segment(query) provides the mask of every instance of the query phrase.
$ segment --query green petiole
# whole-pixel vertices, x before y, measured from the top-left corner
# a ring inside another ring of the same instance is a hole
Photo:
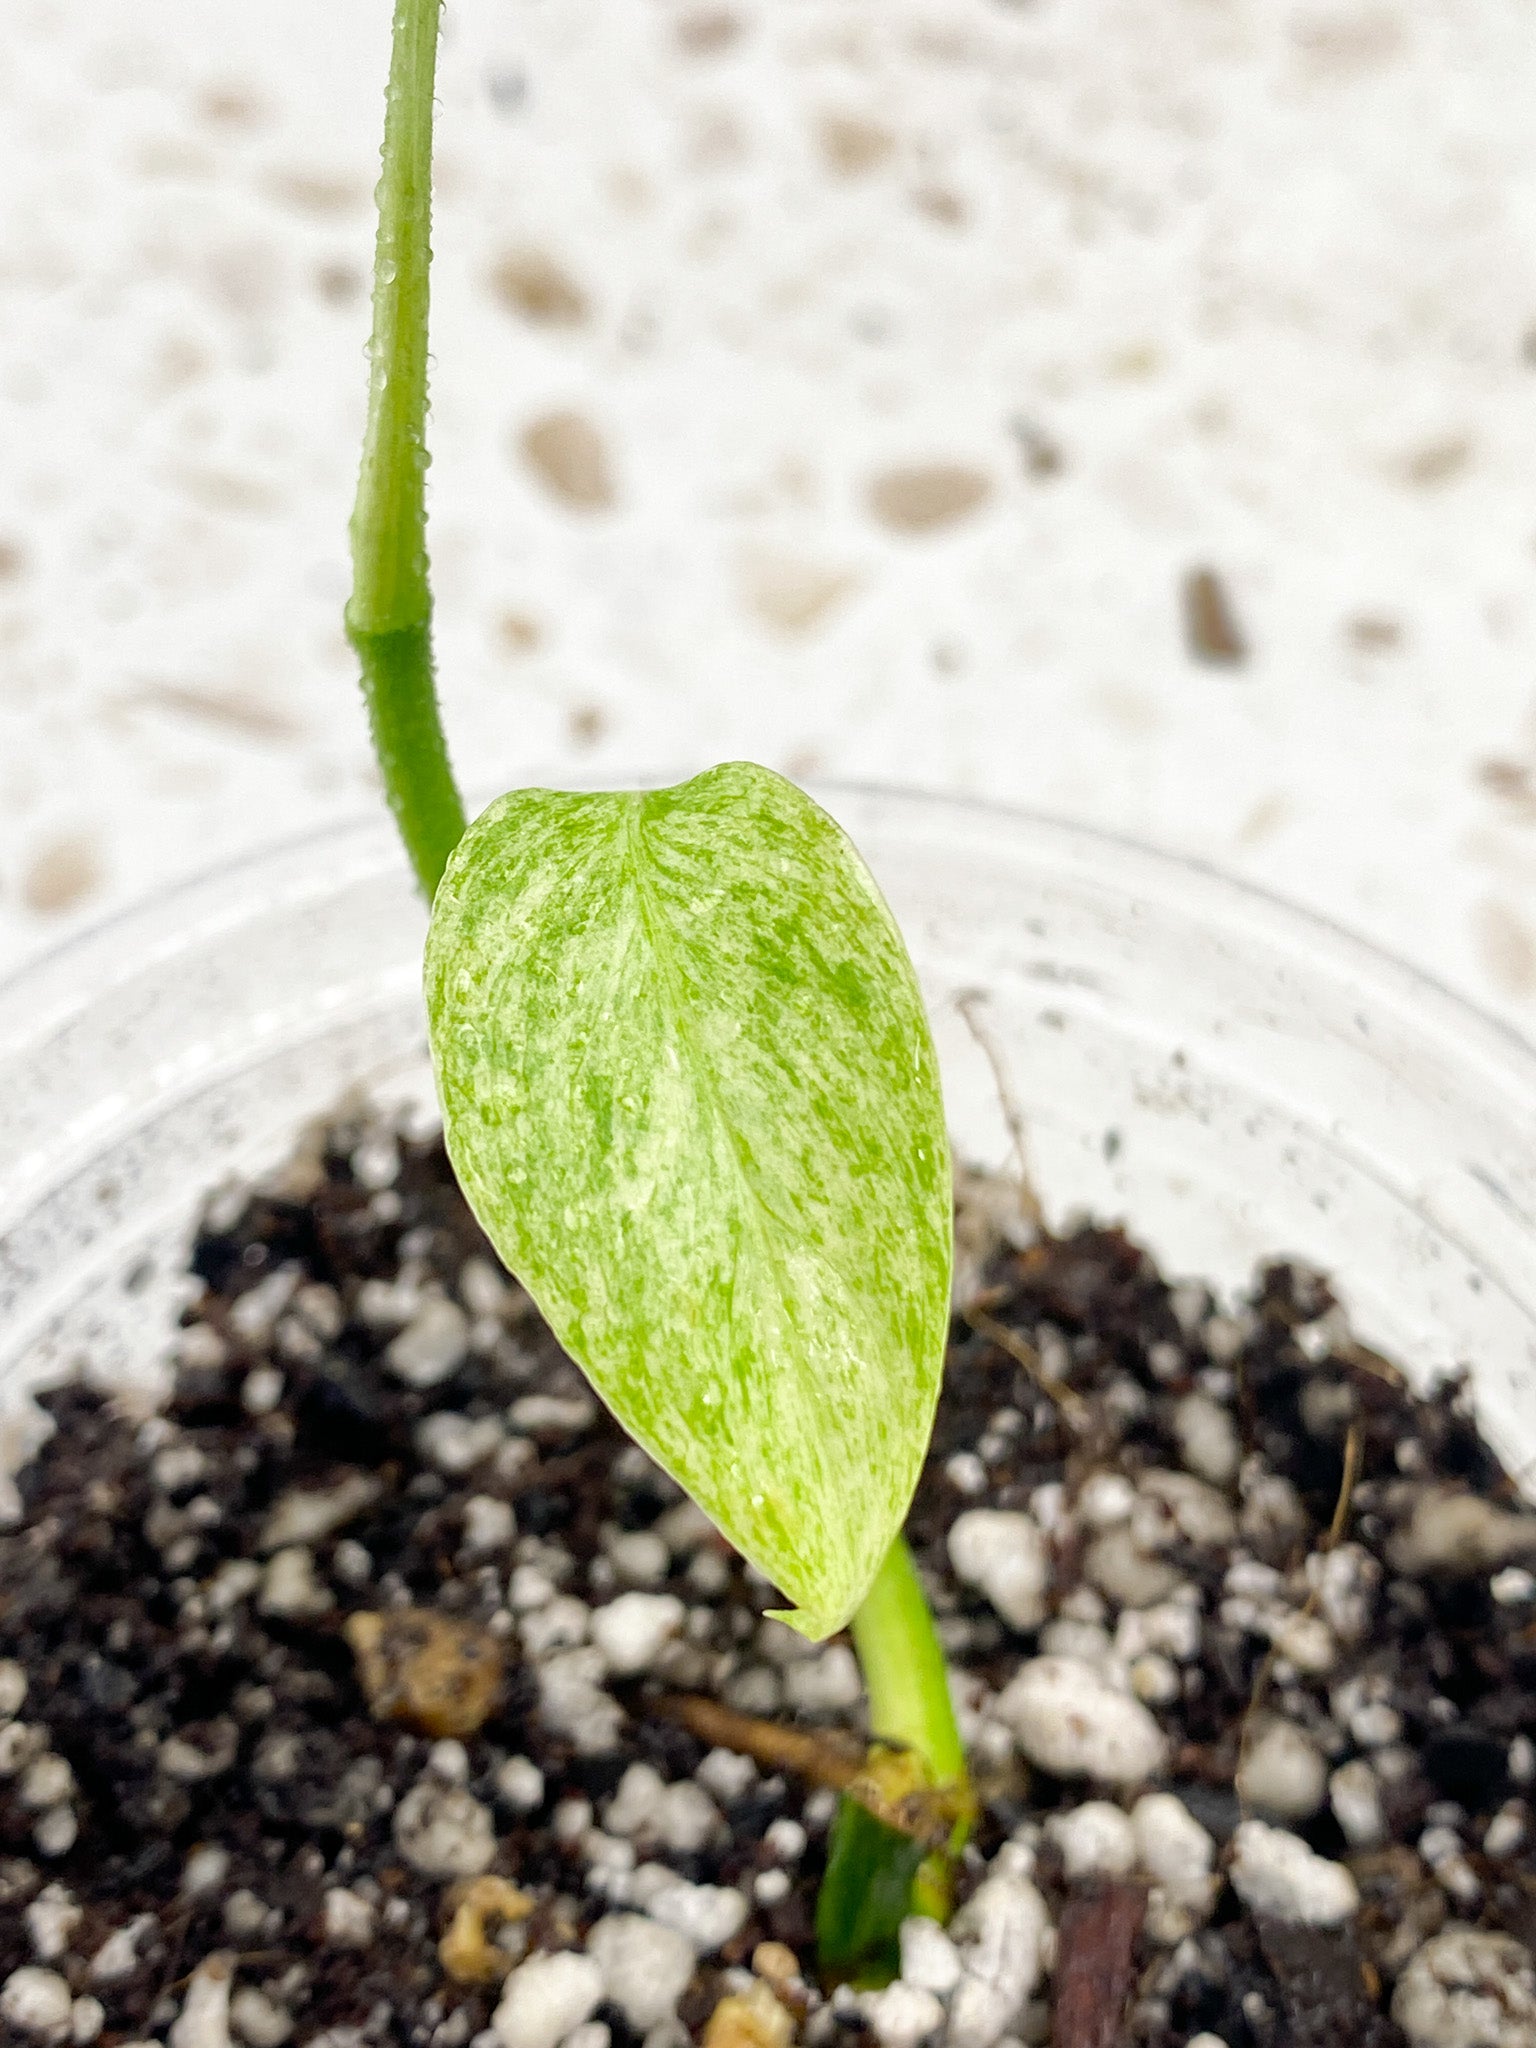
[[[913,1752],[923,1759],[934,1789],[965,1786],[966,1764],[949,1692],[946,1667],[930,1609],[906,1540],[898,1538],[852,1623],[851,1630],[869,1694],[871,1733],[876,1739]]]
[[[421,887],[429,901],[466,823],[439,717],[434,677],[425,501],[433,97],[441,0],[397,0],[378,201],[368,414],[360,473],[351,526],[354,582],[346,614],[347,634],[360,662],[374,745],[390,804]]]

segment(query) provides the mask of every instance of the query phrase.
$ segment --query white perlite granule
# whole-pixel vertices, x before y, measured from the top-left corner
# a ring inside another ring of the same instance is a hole
[[[1263,1722],[1249,1738],[1242,1752],[1234,1786],[1243,1805],[1286,1820],[1306,1819],[1317,1812],[1324,1802],[1327,1785],[1327,1765],[1318,1747],[1303,1729],[1281,1717]]]
[[[957,1578],[981,1591],[1000,1616],[1015,1630],[1026,1631],[1038,1627],[1045,1617],[1049,1561],[1041,1531],[1029,1516],[1021,1513],[974,1508],[959,1515],[951,1526],[947,1541],[948,1553]]]
[[[962,1964],[959,1952],[947,1932],[933,1920],[918,1915],[902,1921],[899,1937],[902,1981],[944,1997],[954,1990],[962,1975]]]
[[[693,1974],[696,1961],[694,1946],[684,1933],[639,1913],[618,1913],[599,1920],[588,1935],[587,1951],[601,1968],[607,1998],[621,2010],[630,2026],[642,2034],[671,2017]]]
[[[402,1856],[415,1869],[428,1877],[453,1878],[476,1876],[486,1871],[495,1857],[496,1844],[490,1811],[466,1790],[423,1779],[401,1799],[393,1820],[394,1840]]]
[[[1511,1937],[1453,1924],[1424,1944],[1411,1959],[1400,1977],[1392,2002],[1392,2015],[1414,2048],[1536,2048],[1536,1961],[1524,1945]]]
[[[568,2033],[589,2019],[606,1992],[603,1973],[597,1961],[590,1956],[566,1951],[532,1956],[511,1972],[490,2024],[503,2048],[554,2048]]]
[[[167,2039],[168,2048],[230,2048],[229,2009],[233,1964],[231,1956],[216,1952],[201,1962],[191,1976],[180,2014],[170,2029]]]
[[[11,1973],[0,1990],[0,2018],[21,2032],[45,2041],[61,2040],[69,2026],[72,1998],[68,1982],[56,1972],[32,1965],[24,1965]]]
[[[423,1390],[440,1384],[455,1372],[468,1352],[469,1320],[457,1304],[443,1297],[431,1297],[422,1304],[406,1327],[391,1341],[384,1354],[385,1369],[414,1389]]]
[[[1122,1876],[1129,1872],[1136,1859],[1136,1841],[1131,1821],[1121,1808],[1097,1799],[1047,1818],[1046,1834],[1060,1848],[1066,1877],[1073,1882],[1093,1876]]]
[[[899,1979],[883,1989],[861,1994],[857,2007],[883,2048],[919,2048],[919,2044],[935,2036],[946,2019],[945,2006],[934,1993]]]
[[[609,1670],[617,1676],[632,1676],[648,1670],[666,1643],[681,1631],[686,1615],[685,1606],[675,1595],[634,1590],[621,1594],[608,1604],[593,1611],[590,1623],[591,1638],[603,1655]]]
[[[1359,1909],[1359,1896],[1353,1877],[1344,1866],[1317,1855],[1299,1836],[1251,1819],[1240,1824],[1233,1837],[1230,1867],[1231,1882],[1244,1902],[1255,1913],[1267,1913],[1290,1924],[1324,1927],[1340,1925]]]
[[[992,2048],[1018,2017],[1038,1981],[1043,1963],[1042,1949],[1050,1922],[1044,1899],[1034,1885],[1021,1877],[998,1873],[988,1877],[955,1916],[951,1931],[962,1961],[962,1975],[951,2000],[948,2048]]]
[[[995,1715],[1012,1729],[1024,1756],[1041,1768],[1065,1778],[1084,1777],[1107,1784],[1134,1784],[1156,1776],[1166,1757],[1166,1740],[1146,1706],[1113,1686],[1099,1668],[1075,1657],[1041,1657],[1026,1662],[995,1703]]]

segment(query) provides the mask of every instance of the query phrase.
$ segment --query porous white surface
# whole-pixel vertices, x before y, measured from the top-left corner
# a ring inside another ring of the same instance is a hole
[[[413,1869],[434,1878],[461,1878],[481,1875],[495,1858],[496,1840],[490,1811],[465,1789],[423,1779],[407,1792],[396,1809],[393,1822],[394,1840],[401,1854]]]
[[[1166,1739],[1146,1707],[1111,1683],[1100,1668],[1073,1656],[1047,1656],[1026,1661],[997,1700],[994,1713],[1012,1730],[1023,1754],[1039,1767],[1066,1778],[1082,1777],[1109,1784],[1134,1784],[1157,1774],[1166,1754]]]
[[[1136,1844],[1131,1820],[1121,1809],[1106,1801],[1090,1801],[1048,1817],[1045,1831],[1060,1849],[1067,1879],[1074,1882],[1094,1876],[1122,1876],[1130,1870],[1136,1858]]]
[[[665,1544],[652,1530],[621,1533],[608,1543],[608,1555],[620,1578],[640,1587],[655,1585],[664,1580],[669,1566],[669,1554]]]
[[[676,2003],[692,1977],[697,1960],[693,1944],[681,1932],[640,1914],[619,1912],[599,1920],[588,1935],[587,1948],[602,1970],[607,1999],[618,2006],[631,2026],[641,2034],[674,2015]]]
[[[950,1560],[958,1579],[982,1591],[1000,1616],[1016,1630],[1037,1628],[1045,1616],[1045,1592],[1049,1575],[1049,1559],[1041,1532],[1030,1516],[1016,1511],[973,1509],[959,1515],[949,1529],[947,1543]]]
[[[1385,1838],[1386,1826],[1379,1783],[1369,1761],[1364,1758],[1354,1758],[1334,1770],[1329,1779],[1329,1799],[1334,1813],[1351,1847],[1355,1849],[1376,1847]]]
[[[660,1837],[664,1845],[675,1853],[687,1855],[699,1853],[722,1828],[722,1815],[705,1789],[685,1779],[667,1787],[661,1805],[659,1820]]]
[[[846,1644],[833,1643],[814,1656],[787,1666],[783,1680],[786,1703],[792,1710],[811,1715],[840,1712],[854,1706],[863,1696],[863,1682],[854,1653]]]
[[[373,1944],[376,1926],[375,1908],[370,1900],[345,1887],[333,1887],[324,1893],[322,1917],[324,1941],[331,1945],[348,1948],[367,1949]]]
[[[514,1812],[526,1813],[537,1808],[543,1802],[545,1787],[543,1773],[528,1757],[514,1755],[498,1770],[495,1782],[498,1799]]]
[[[70,2040],[80,2048],[86,2048],[99,2037],[105,2025],[106,2010],[101,2000],[89,1993],[73,2000],[70,2019]]]
[[[603,1972],[598,1962],[589,1955],[563,1951],[532,1956],[511,1972],[490,2023],[504,2048],[553,2048],[566,2034],[589,2018],[606,1992]]]
[[[405,1328],[391,1341],[384,1354],[385,1367],[412,1388],[425,1389],[445,1381],[457,1368],[466,1354],[469,1337],[469,1321],[458,1304],[438,1296],[425,1301]]]
[[[19,1712],[27,1697],[28,1683],[26,1673],[20,1663],[12,1659],[0,1660],[0,1719],[6,1719]]]
[[[46,1886],[25,1910],[24,1919],[33,1953],[40,1963],[52,1962],[66,1953],[71,1938],[83,1917],[82,1910],[65,1886],[55,1883]]]
[[[1151,1792],[1138,1800],[1130,1815],[1140,1867],[1157,1882],[1177,1905],[1198,1912],[1209,1908],[1213,1893],[1212,1871],[1215,1855],[1214,1839],[1175,1794]]]
[[[1196,1393],[1185,1396],[1174,1410],[1174,1427],[1185,1462],[1200,1477],[1219,1487],[1228,1486],[1236,1475],[1240,1460],[1240,1445],[1230,1409],[1204,1395]]]
[[[1536,1016],[1532,512],[1535,441],[1526,194],[1536,187],[1536,47],[1520,0],[1149,8],[1124,0],[816,0],[594,5],[453,8],[442,68],[433,493],[443,679],[458,756],[492,781],[755,756],[775,766],[982,793],[1076,815],[1196,853],[1328,910],[1518,1019]],[[0,961],[15,963],[76,922],[226,854],[372,801],[373,774],[339,617],[363,388],[364,275],[389,11],[370,0],[105,8],[96,0],[12,0],[0,97],[11,196],[0,235],[0,435],[8,470],[0,590]],[[586,421],[606,457],[612,505],[587,511],[550,491],[524,452],[528,425],[562,411]],[[871,486],[893,468],[937,463],[975,473],[986,493],[948,522],[914,534],[881,522]],[[1198,563],[1220,571],[1251,653],[1236,669],[1193,662],[1180,625],[1179,580]],[[529,320],[507,260],[538,256],[569,284]]]
[[[1518,1558],[1536,1553],[1536,1514],[1511,1514],[1470,1493],[1450,1488],[1432,1486],[1419,1495],[1405,1529],[1397,1536],[1390,1552],[1392,1561],[1400,1571],[1468,1576],[1479,1574]]]
[[[516,1533],[515,1513],[509,1503],[493,1495],[475,1494],[465,1504],[462,1552],[472,1557],[484,1558],[508,1549]]]
[[[734,1887],[692,1883],[657,1865],[646,1866],[647,1873],[658,1873],[643,1889],[644,1908],[656,1921],[684,1936],[701,1955],[712,1953],[735,1935],[746,1921],[750,1908],[745,1895]]]
[[[191,1975],[179,2015],[171,2026],[167,2038],[168,2048],[230,2048],[229,2011],[233,1961],[227,1954],[215,1953],[200,1963]]]
[[[592,1637],[614,1675],[631,1676],[649,1669],[666,1643],[680,1631],[685,1617],[685,1606],[675,1595],[637,1591],[626,1592],[593,1612],[590,1625]]]
[[[251,2048],[281,2048],[293,2032],[293,2021],[286,2009],[254,1986],[246,1985],[236,1990],[231,1998],[230,2017],[232,2030]]]
[[[1018,2017],[1038,1981],[1043,1964],[1042,1945],[1051,1923],[1042,1894],[1027,1879],[1000,1871],[994,1870],[955,1916],[951,1929],[962,1960],[962,1974],[951,2000],[947,2040],[950,2048],[992,2048]]]
[[[14,1970],[0,1987],[0,2017],[20,2032],[47,2041],[58,2040],[68,2028],[72,2001],[68,1983],[56,1972],[31,1965],[25,1965]]]
[[[920,1916],[912,1916],[902,1922],[900,1930],[900,1977],[907,1984],[946,1997],[959,1982],[962,1966],[959,1953],[946,1931],[936,1921]]]
[[[92,1957],[89,1968],[90,1982],[99,1985],[110,1985],[120,1982],[132,1974],[138,1965],[138,1945],[157,1923],[147,1914],[138,1916],[113,1932],[99,1946]]]
[[[861,1994],[857,2007],[883,2048],[918,2048],[918,2044],[936,2035],[946,2018],[944,2005],[933,1992],[898,1979],[883,1989]]]
[[[317,1576],[314,1555],[308,1547],[300,1545],[279,1550],[269,1561],[263,1575],[258,1605],[263,1614],[286,1619],[313,1618],[330,1610],[335,1604],[335,1597]]]
[[[1515,1938],[1454,1924],[1424,1944],[1410,1960],[1393,1994],[1392,2015],[1414,2048],[1532,2048],[1536,2041],[1536,1958]]]
[[[1360,1899],[1353,1877],[1344,1865],[1319,1856],[1299,1836],[1253,1819],[1241,1823],[1233,1835],[1230,1878],[1241,1899],[1256,1913],[1267,1913],[1287,1923],[1322,1927],[1339,1925],[1357,1911]]]
[[[638,1761],[627,1768],[605,1812],[604,1825],[610,1833],[623,1837],[643,1836],[655,1832],[659,1826],[666,1792],[666,1784],[654,1767]]]
[[[1286,1820],[1307,1819],[1323,1805],[1328,1779],[1327,1764],[1312,1737],[1294,1723],[1278,1717],[1264,1723],[1246,1742],[1236,1775],[1235,1788],[1244,1805]]]

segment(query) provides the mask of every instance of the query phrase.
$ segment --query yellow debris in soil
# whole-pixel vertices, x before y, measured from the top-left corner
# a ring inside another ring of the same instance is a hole
[[[704,2035],[703,2048],[788,2048],[794,2033],[794,2020],[764,1980],[759,1979],[745,1993],[728,1995],[719,2002],[710,2017]]]
[[[772,1984],[791,1984],[800,1978],[799,1963],[794,1951],[782,1942],[767,1940],[758,1944],[752,1953],[751,1966],[754,1973]]]
[[[487,1939],[486,1921],[508,1922],[524,1919],[534,1910],[534,1900],[504,1878],[487,1874],[452,1889],[446,1901],[454,1916],[438,1947],[439,1958],[448,1976],[460,1984],[483,1984],[499,1981],[513,1966],[513,1957]]]
[[[497,1639],[484,1629],[427,1609],[409,1608],[384,1613],[358,1612],[347,1619],[342,1631],[354,1654],[359,1680],[375,1720],[403,1720],[431,1737],[465,1737],[480,1729],[499,1698],[503,1673],[502,1651]]]

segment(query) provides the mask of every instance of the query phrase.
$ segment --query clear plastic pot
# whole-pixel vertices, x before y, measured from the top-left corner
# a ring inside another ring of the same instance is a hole
[[[1027,1128],[1032,1174],[1053,1220],[1079,1210],[1124,1220],[1173,1270],[1235,1285],[1267,1254],[1300,1254],[1337,1276],[1359,1333],[1423,1379],[1463,1364],[1472,1372],[1486,1432],[1513,1470],[1536,1475],[1536,1053],[1420,976],[1325,925],[1214,874],[1057,822],[912,794],[820,791],[856,837],[900,918],[926,986],[939,1042],[957,1151],[975,1164],[1006,1168],[1012,1152],[994,1064]],[[54,954],[0,991],[0,1405],[13,1459],[31,1431],[25,1389],[77,1366],[117,1383],[152,1381],[167,1350],[190,1226],[210,1189],[280,1162],[301,1126],[355,1086],[431,1104],[418,985],[424,917],[385,819],[295,843],[180,888]]]

